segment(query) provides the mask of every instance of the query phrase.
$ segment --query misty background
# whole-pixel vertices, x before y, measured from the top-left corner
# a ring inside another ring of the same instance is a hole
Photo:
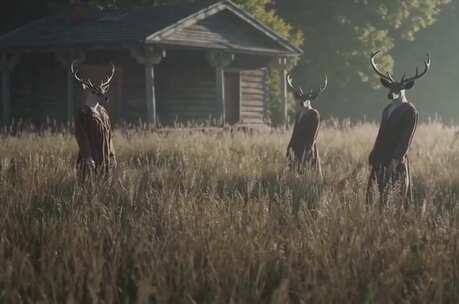
[[[321,113],[322,118],[350,118],[354,120],[378,120],[384,106],[389,102],[386,97],[387,91],[379,86],[379,82],[369,66],[369,54],[376,49],[384,49],[384,54],[377,59],[382,70],[393,72],[398,80],[405,72],[409,76],[415,73],[416,66],[422,69],[427,52],[431,53],[432,67],[430,72],[416,83],[415,87],[407,93],[409,99],[417,106],[421,119],[441,118],[446,122],[459,122],[459,0],[275,0],[234,0],[259,19],[304,50],[304,56],[296,63],[292,62],[292,74],[297,84],[305,89],[316,89],[322,82],[325,74],[329,75],[329,85],[327,91],[313,104]],[[24,24],[46,15],[65,13],[70,1],[80,0],[16,0],[2,5],[0,20],[0,33],[8,32]],[[217,1],[185,0],[95,0],[90,3],[101,8],[152,5],[198,3],[208,3]],[[279,75],[273,72],[270,79],[272,90],[269,107],[273,121],[280,120],[281,110],[279,99]],[[294,116],[295,104],[291,99],[290,112]]]

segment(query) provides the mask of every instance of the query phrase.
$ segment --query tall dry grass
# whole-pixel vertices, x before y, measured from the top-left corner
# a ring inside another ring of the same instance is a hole
[[[330,124],[322,128],[319,141],[325,179],[319,181],[313,176],[298,176],[286,170],[285,149],[289,134],[279,131],[250,135],[242,133],[223,133],[173,132],[166,135],[131,130],[116,133],[116,145],[120,167],[113,182],[101,182],[83,187],[76,184],[74,167],[76,145],[71,135],[27,135],[1,138],[0,154],[0,303],[344,303],[457,303],[459,299],[459,217],[456,198],[459,192],[459,143],[454,143],[455,129],[438,123],[429,123],[419,127],[411,152],[416,201],[409,210],[399,209],[396,201],[382,209],[377,206],[368,206],[364,203],[367,174],[366,160],[376,132],[376,126],[369,124],[356,125]]]

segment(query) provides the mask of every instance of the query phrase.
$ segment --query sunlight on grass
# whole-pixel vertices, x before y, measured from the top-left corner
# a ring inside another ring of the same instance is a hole
[[[115,142],[120,166],[112,182],[100,182],[83,187],[77,185],[74,169],[77,148],[73,137],[68,134],[38,136],[31,134],[2,138],[0,149],[0,302],[83,303],[98,302],[179,303],[341,303],[345,298],[348,303],[432,302],[457,302],[459,298],[457,275],[459,219],[456,203],[459,192],[459,143],[454,142],[455,129],[435,122],[418,127],[410,154],[413,170],[416,202],[407,210],[398,208],[396,202],[384,208],[366,205],[364,201],[368,171],[367,160],[377,129],[373,124],[325,124],[320,133],[319,144],[325,177],[323,181],[309,175],[299,176],[286,170],[285,148],[290,134],[276,130],[249,135],[245,133],[173,131],[167,134],[130,130],[116,133]]]

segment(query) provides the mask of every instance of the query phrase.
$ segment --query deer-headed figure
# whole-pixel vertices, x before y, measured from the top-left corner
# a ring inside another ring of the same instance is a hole
[[[303,92],[302,88],[296,88],[293,84],[292,77],[287,74],[287,81],[290,88],[293,91],[295,99],[299,104],[300,109],[296,117],[292,135],[287,148],[287,156],[289,160],[289,166],[294,167],[301,172],[307,163],[316,170],[320,177],[322,177],[321,167],[319,153],[316,142],[318,134],[320,122],[320,115],[318,111],[312,107],[311,102],[317,99],[326,88],[328,83],[327,77],[326,76],[323,86],[317,90],[311,90],[307,93]]]
[[[112,138],[112,134],[110,118],[107,111],[103,105],[109,101],[108,92],[111,82],[115,74],[115,67],[113,64],[111,74],[105,81],[101,81],[99,85],[94,85],[90,79],[82,79],[78,74],[78,63],[75,59],[71,66],[71,70],[76,80],[81,84],[83,92],[81,104],[80,108],[75,117],[75,135],[79,148],[77,167],[80,178],[85,178],[92,173],[97,173],[98,175],[109,176],[111,170],[116,167],[116,161],[114,148]]]
[[[382,85],[390,90],[388,98],[392,101],[383,111],[378,134],[373,148],[369,157],[369,162],[371,169],[368,185],[367,194],[367,202],[373,202],[373,186],[376,181],[380,197],[382,203],[386,203],[389,194],[397,194],[405,204],[412,200],[412,184],[408,158],[407,153],[409,148],[417,126],[418,113],[414,105],[406,99],[406,91],[414,87],[415,81],[424,76],[430,68],[431,62],[429,54],[424,64],[424,69],[420,74],[418,68],[416,68],[416,74],[412,77],[407,78],[405,73],[399,82],[394,79],[390,73],[384,73],[379,70],[375,62],[375,58],[381,51],[377,51],[371,55],[370,63],[372,68],[381,79]]]

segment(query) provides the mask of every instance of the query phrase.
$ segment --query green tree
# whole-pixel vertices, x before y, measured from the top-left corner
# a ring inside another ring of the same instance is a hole
[[[415,65],[420,65],[419,61],[427,50],[432,53],[432,68],[428,76],[422,80],[422,85],[417,86],[413,92],[410,92],[410,96],[417,104],[421,114],[424,118],[431,117],[436,114],[448,121],[452,119],[457,123],[459,115],[459,88],[458,84],[459,74],[459,54],[457,51],[459,48],[459,40],[454,38],[459,34],[459,1],[454,1],[442,12],[441,16],[435,24],[428,29],[419,33],[416,37],[416,41],[405,41],[397,45],[393,52],[395,58],[407,58],[403,65],[397,64],[396,69],[400,73],[405,70],[412,71]]]
[[[329,76],[330,86],[325,97],[330,101],[325,103],[321,106],[325,113],[338,113],[345,116],[360,113],[374,113],[374,103],[362,101],[362,96],[367,96],[368,100],[374,93],[371,87],[376,87],[379,83],[369,68],[368,62],[369,54],[376,49],[383,49],[386,54],[377,60],[383,69],[389,71],[393,70],[394,62],[390,52],[400,42],[408,40],[414,40],[417,33],[421,30],[432,25],[442,10],[446,7],[450,0],[402,0],[398,1],[388,0],[356,0],[352,1],[334,0],[296,0],[294,1],[277,1],[276,9],[283,18],[303,32],[305,37],[304,58],[297,67],[294,74],[301,83],[308,83],[310,79],[313,85],[321,80],[320,74],[327,72]],[[370,82],[370,85],[363,82]]]

